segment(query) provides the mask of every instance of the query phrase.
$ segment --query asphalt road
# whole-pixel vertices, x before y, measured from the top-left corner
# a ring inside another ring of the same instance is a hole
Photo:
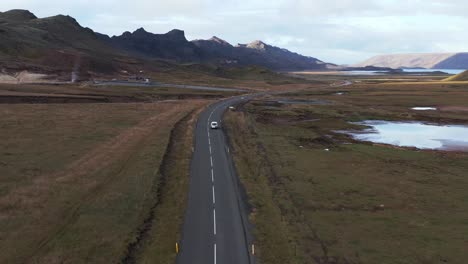
[[[252,97],[251,96],[233,98],[216,103],[205,110],[200,116],[195,131],[195,142],[191,168],[191,176],[188,202],[183,229],[182,240],[180,244],[180,250],[177,260],[178,264],[235,264],[254,263],[254,258],[251,251],[252,247],[249,224],[247,219],[248,213],[242,198],[241,190],[221,123],[221,129],[212,130],[208,124],[212,121],[221,121],[223,113],[229,106],[237,104]]]
[[[248,211],[244,203],[238,176],[236,174],[225,134],[221,125],[221,129],[210,129],[210,121],[220,122],[224,113],[229,106],[236,105],[261,94],[245,96],[231,98],[209,106],[200,116],[194,133],[195,143],[190,174],[190,187],[188,201],[179,253],[177,260],[177,264],[255,264],[252,243],[253,243],[248,220]],[[346,81],[332,86],[347,86],[353,83]],[[281,94],[281,92],[271,94]]]
[[[100,85],[121,86],[145,87],[157,87],[166,88],[189,89],[193,90],[216,91],[228,91],[226,92],[233,91],[231,92],[240,91],[245,91],[245,89],[237,88],[216,87],[208,86],[200,86],[190,85],[174,84],[154,82],[146,83],[142,82],[122,81],[97,81],[93,84],[100,86]]]

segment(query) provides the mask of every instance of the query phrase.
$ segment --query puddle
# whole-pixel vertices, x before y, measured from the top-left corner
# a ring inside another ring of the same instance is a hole
[[[411,110],[422,111],[435,111],[438,109],[434,107],[414,107],[410,109],[413,109]]]
[[[330,102],[323,100],[310,100],[292,99],[280,99],[276,101],[281,104],[292,104],[311,105],[326,105],[330,104]]]
[[[468,126],[449,125],[445,126],[441,126],[416,122],[401,122],[379,121],[363,121],[365,122],[353,123],[372,127],[361,131],[340,131],[343,133],[351,135],[354,139],[364,141],[370,141],[376,143],[381,143],[404,147],[415,147],[421,149],[468,151]]]

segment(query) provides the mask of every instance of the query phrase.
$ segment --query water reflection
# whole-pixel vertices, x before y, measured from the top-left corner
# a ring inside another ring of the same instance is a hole
[[[351,135],[357,140],[368,141],[407,147],[415,147],[421,149],[458,150],[468,151],[468,126],[457,126],[453,125],[445,126],[432,125],[419,122],[400,122],[378,121],[367,121],[355,123],[372,127],[358,132],[344,132]]]
[[[434,107],[414,107],[410,109],[413,109],[411,110],[422,111],[435,111],[438,109]]]

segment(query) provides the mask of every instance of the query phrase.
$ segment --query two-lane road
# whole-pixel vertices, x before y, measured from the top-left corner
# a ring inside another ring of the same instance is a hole
[[[212,263],[229,264],[247,264],[253,262],[253,257],[250,251],[251,247],[251,240],[247,218],[248,213],[241,199],[239,183],[229,151],[223,129],[210,129],[210,121],[221,121],[223,113],[230,105],[235,105],[251,97],[235,97],[212,105],[200,115],[195,131],[195,144],[191,167],[190,184],[188,203],[183,230],[183,237],[180,248],[180,253],[177,260],[178,264],[208,264]]]

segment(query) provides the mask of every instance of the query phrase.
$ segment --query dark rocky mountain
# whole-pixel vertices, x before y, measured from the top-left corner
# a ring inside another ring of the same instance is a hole
[[[122,56],[123,52],[111,47],[90,29],[82,27],[75,19],[69,16],[60,15],[44,18],[38,18],[28,11],[24,10],[13,10],[0,14],[0,67],[4,70],[8,71],[27,70],[51,72],[57,72],[62,71],[67,72],[76,71],[111,72],[115,71],[114,58]]]
[[[303,56],[259,41],[234,46],[216,36],[208,40],[202,40],[188,41],[183,31],[175,29],[165,34],[153,34],[141,28],[133,32],[126,32],[119,36],[110,37],[81,26],[75,19],[69,16],[61,15],[43,18],[38,18],[28,10],[12,10],[5,12],[0,12],[0,70],[13,72],[24,69],[37,70],[52,72],[79,70],[86,74],[122,71],[121,63],[135,67],[141,67],[136,65],[148,65],[156,63],[155,60],[179,63],[196,63],[209,64],[215,66],[260,66],[275,70],[295,70],[324,69],[329,65],[315,58]]]
[[[304,56],[287,50],[272,46],[258,40],[248,44],[240,44],[233,46],[227,42],[216,37],[214,37],[208,40],[196,40],[192,42],[201,49],[207,60],[225,64],[231,64],[245,66],[257,65],[276,70],[297,70],[320,69],[325,69],[333,64],[325,63],[315,58]]]
[[[173,30],[165,34],[153,34],[141,28],[132,33],[126,32],[121,35],[110,38],[104,36],[100,37],[110,42],[113,46],[141,56],[161,59],[165,59],[182,62],[210,63],[215,65],[246,66],[250,66],[254,65],[261,66],[275,70],[296,70],[319,69],[325,69],[328,65],[317,59],[300,55],[287,50],[268,45],[260,41],[256,41],[249,44],[241,44],[234,46],[227,42],[217,37],[213,37],[208,40],[195,40],[190,42],[186,39],[183,31],[179,30]]]
[[[181,62],[199,62],[202,56],[199,48],[185,38],[184,31],[175,29],[165,34],[155,34],[148,32],[145,29],[141,28],[132,33],[128,32],[124,32],[121,36],[115,36],[109,39],[114,46],[139,55],[147,57],[171,60]]]
[[[0,19],[4,21],[26,21],[34,19],[37,19],[37,17],[32,13],[26,10],[25,10],[16,9],[5,12],[0,12]]]
[[[207,61],[211,61],[215,63],[225,64],[229,62],[231,63],[235,63],[236,58],[237,60],[235,48],[229,43],[217,37],[213,37],[208,40],[195,40],[191,42],[199,48],[203,55],[203,59]]]

